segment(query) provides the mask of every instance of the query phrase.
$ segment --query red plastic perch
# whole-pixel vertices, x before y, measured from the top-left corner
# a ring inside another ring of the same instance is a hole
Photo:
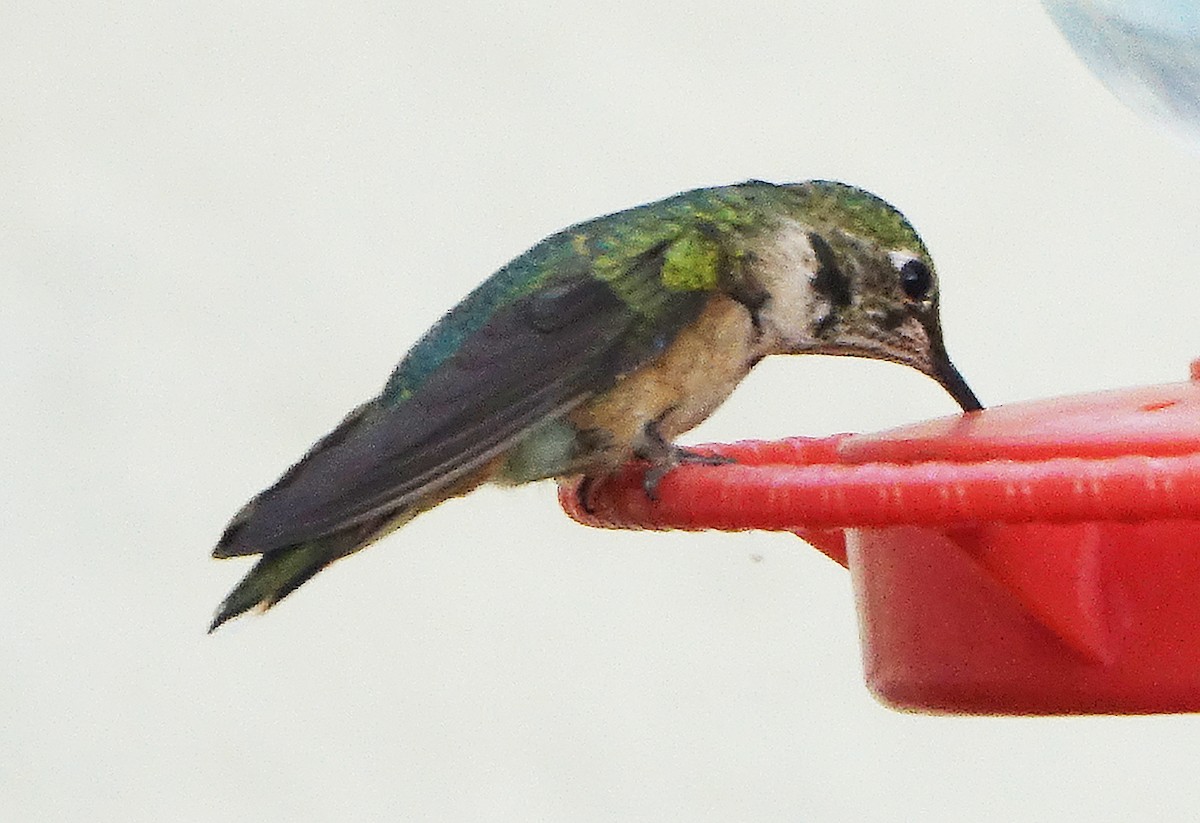
[[[1191,382],[1009,405],[880,433],[709,446],[707,450],[737,458],[734,466],[684,466],[668,474],[654,502],[641,489],[641,467],[633,466],[590,489],[584,512],[573,484],[560,488],[560,501],[571,516],[585,524],[610,528],[792,530],[851,571],[861,628],[867,685],[881,701],[896,708],[973,713],[1130,713],[1200,711],[1200,365],[1193,363]]]

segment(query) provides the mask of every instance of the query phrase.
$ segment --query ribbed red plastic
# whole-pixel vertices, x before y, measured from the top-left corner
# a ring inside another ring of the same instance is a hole
[[[1088,459],[1068,457],[1026,462],[999,459],[983,463],[930,461],[914,464],[795,465],[788,463],[715,467],[684,466],[672,472],[659,486],[657,503],[642,493],[639,468],[626,469],[611,482],[593,487],[586,510],[570,486],[563,486],[562,503],[572,517],[588,525],[613,528],[759,530],[902,525],[960,525],[981,521],[1026,522],[1132,521],[1166,517],[1200,518],[1200,453],[1168,457],[1129,456]],[[733,457],[739,450],[711,445],[704,450]]]
[[[637,465],[590,487],[586,506],[571,483],[560,489],[561,504],[579,522],[610,528],[770,530],[795,531],[851,570],[859,610],[868,683],[882,701],[907,709],[1001,713],[1200,711],[1200,386],[1191,382],[1003,406],[877,434],[708,446],[736,460],[731,466],[683,466],[665,476],[653,501],[646,497]]]

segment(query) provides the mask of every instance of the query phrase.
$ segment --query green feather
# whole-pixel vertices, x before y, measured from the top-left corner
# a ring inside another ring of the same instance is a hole
[[[799,214],[809,223],[831,225],[849,234],[870,238],[879,245],[898,249],[906,248],[916,252],[925,252],[925,247],[912,226],[901,213],[885,201],[861,189],[834,181],[814,181],[785,187],[798,195]]]
[[[696,230],[680,236],[666,251],[661,276],[663,285],[671,291],[711,291],[717,288],[722,257],[720,244],[714,239],[703,236]]]

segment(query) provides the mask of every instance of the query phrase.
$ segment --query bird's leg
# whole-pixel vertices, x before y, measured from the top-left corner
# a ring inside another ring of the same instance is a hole
[[[576,496],[582,511],[588,515],[595,515],[596,511],[592,501],[596,486],[604,476],[593,474],[597,470],[594,463],[602,462],[599,458],[613,448],[611,433],[597,428],[588,428],[577,431],[577,456],[579,460],[578,471],[585,472],[576,490]]]
[[[732,458],[720,455],[704,454],[677,446],[667,441],[661,434],[659,427],[662,421],[671,410],[669,409],[656,419],[646,424],[643,428],[641,437],[634,450],[635,455],[651,464],[643,476],[643,489],[651,500],[658,501],[657,489],[662,479],[672,470],[682,464],[688,463],[713,466],[729,464],[735,462]]]

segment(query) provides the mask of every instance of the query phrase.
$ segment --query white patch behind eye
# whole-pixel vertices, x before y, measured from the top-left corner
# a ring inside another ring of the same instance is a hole
[[[907,262],[921,259],[918,255],[905,251],[893,251],[888,254],[889,260],[898,272]]]

